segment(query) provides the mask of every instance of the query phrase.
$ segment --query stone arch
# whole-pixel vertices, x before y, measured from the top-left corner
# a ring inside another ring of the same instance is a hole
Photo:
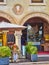
[[[9,15],[9,14],[2,11],[0,11],[0,17],[2,17],[10,21],[10,23],[16,23],[16,22],[13,17]]]
[[[49,15],[45,13],[39,12],[32,12],[34,13],[30,13],[24,16],[22,20],[21,18],[20,24],[23,25],[29,18],[36,17],[40,17],[45,19],[45,21],[46,19],[49,24]]]

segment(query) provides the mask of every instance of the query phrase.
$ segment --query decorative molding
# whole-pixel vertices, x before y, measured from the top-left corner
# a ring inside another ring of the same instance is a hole
[[[11,16],[7,13],[0,11],[0,17],[6,18],[6,19],[10,21],[10,23],[16,23],[16,22],[12,16]]]
[[[23,35],[22,34],[22,31],[15,31],[14,35],[19,36]]]
[[[15,6],[14,4],[13,11],[14,13],[18,15],[22,14],[23,10],[23,8],[20,4],[16,4]]]
[[[40,17],[45,19],[45,21],[46,19],[49,24],[49,15],[45,13],[39,12],[33,12],[31,13],[30,13],[26,15],[21,19],[20,24],[23,25],[29,18],[36,17]]]

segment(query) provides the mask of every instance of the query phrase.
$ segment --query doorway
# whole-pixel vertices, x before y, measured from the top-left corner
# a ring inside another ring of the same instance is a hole
[[[25,41],[24,42],[22,42],[22,45],[26,45],[28,41],[29,42],[30,41],[34,42],[34,45],[36,45],[38,49],[38,51],[49,51],[49,46],[45,47],[45,44],[47,43],[47,46],[49,42],[49,31],[48,30],[49,30],[49,24],[46,19],[43,18],[41,17],[33,17],[27,20],[24,24],[25,26],[27,26],[27,29],[24,30],[22,32],[24,34],[22,35],[22,41],[24,36]],[[46,39],[48,39],[47,41]],[[48,49],[46,50],[46,48]],[[47,30],[47,31],[46,30]],[[47,36],[48,36],[48,37]],[[48,43],[47,42],[48,42]],[[47,47],[48,47],[48,48]]]

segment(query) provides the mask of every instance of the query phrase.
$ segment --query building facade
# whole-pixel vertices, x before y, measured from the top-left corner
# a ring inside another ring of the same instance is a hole
[[[44,31],[43,36],[47,37],[48,36],[48,39],[49,39],[49,31],[48,30],[49,30],[49,0],[3,0],[4,1],[0,0],[0,22],[2,22],[2,21],[10,22],[10,23],[19,24],[19,25],[24,25],[27,24],[28,22],[29,24],[32,23],[33,24],[34,23],[35,24],[35,23],[44,23],[44,28],[43,28],[44,29],[43,31]],[[15,34],[15,38],[16,40],[15,40],[15,43],[19,46],[20,45],[20,47],[19,48],[21,49],[21,36],[22,36],[22,31],[20,30],[18,31],[17,29],[14,34]],[[6,39],[6,30],[3,30],[2,32],[4,31],[5,34],[4,35]],[[11,35],[13,32],[11,31]],[[37,24],[35,26],[36,26]],[[36,19],[36,20],[35,19]],[[37,21],[37,22],[36,22]],[[34,22],[35,22],[35,23]],[[1,31],[1,30],[0,30]],[[9,32],[10,33],[10,32]],[[47,38],[46,38],[47,39]],[[5,42],[5,41],[4,41]],[[49,46],[49,45],[48,46]],[[45,47],[45,46],[44,46]],[[46,47],[47,48],[47,47]],[[44,50],[45,50],[45,49]]]

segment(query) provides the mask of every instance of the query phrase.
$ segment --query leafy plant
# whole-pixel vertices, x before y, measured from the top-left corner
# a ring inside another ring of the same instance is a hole
[[[30,54],[37,54],[37,47],[32,44],[32,42],[28,42],[28,44],[26,46],[26,52]]]
[[[1,46],[0,49],[0,57],[7,57],[11,56],[11,51],[9,47],[7,46]]]

